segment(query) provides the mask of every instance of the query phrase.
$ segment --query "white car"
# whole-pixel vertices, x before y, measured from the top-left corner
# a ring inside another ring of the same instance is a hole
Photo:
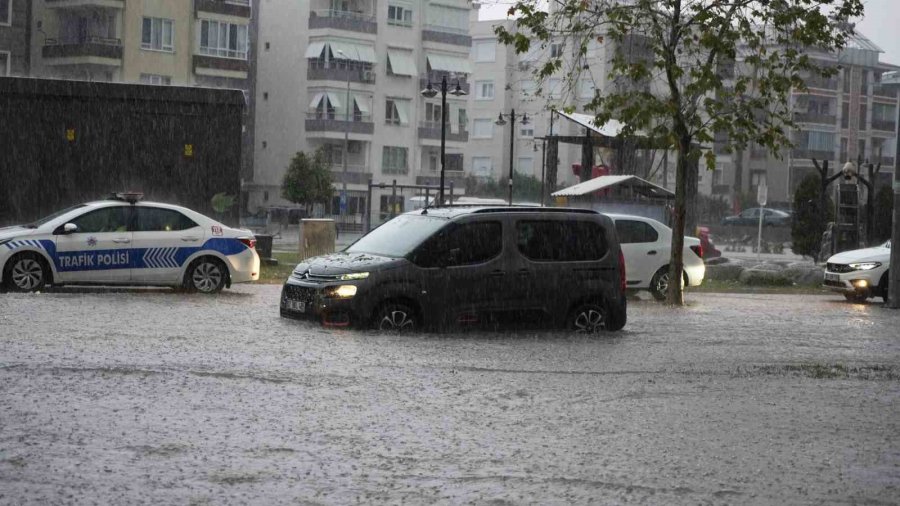
[[[140,194],[120,194],[108,200],[86,203],[61,211],[31,224],[0,229],[0,281],[8,290],[26,292],[39,290],[48,285],[85,284],[174,286],[205,293],[214,293],[231,284],[258,280],[260,261],[255,249],[255,238],[249,231],[230,228],[212,219],[183,207],[159,203],[140,202]]]
[[[648,289],[657,300],[665,300],[669,279],[668,269],[671,249],[672,230],[661,222],[650,218],[629,215],[607,214],[615,223],[617,233],[625,261],[626,271],[626,286],[630,289]],[[684,286],[700,286],[705,275],[705,267],[700,239],[686,236],[684,240],[683,262]]]
[[[834,255],[827,259],[826,267],[824,275],[824,285],[831,290],[843,293],[846,299],[853,302],[864,302],[868,297],[881,296],[885,302],[888,297],[888,272],[890,261],[891,242],[887,241],[880,246],[869,248],[846,251]]]

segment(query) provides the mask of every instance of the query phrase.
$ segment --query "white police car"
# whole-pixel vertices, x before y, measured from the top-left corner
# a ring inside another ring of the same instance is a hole
[[[255,239],[251,232],[227,227],[212,219],[182,207],[160,203],[140,202],[141,194],[116,194],[109,200],[86,203],[64,210],[30,224],[0,229],[0,273],[3,286],[12,291],[37,291],[48,285],[81,284],[174,286],[205,293],[214,293],[231,284],[258,280],[260,261],[255,249]]]

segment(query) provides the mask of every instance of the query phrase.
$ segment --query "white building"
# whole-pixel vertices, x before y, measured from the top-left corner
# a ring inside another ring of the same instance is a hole
[[[470,3],[466,0],[303,0],[295,1],[261,2],[257,87],[257,114],[254,179],[246,185],[250,195],[249,210],[288,204],[279,196],[282,177],[296,151],[312,152],[321,146],[328,151],[335,191],[332,213],[339,214],[339,195],[346,184],[348,222],[358,225],[363,221],[368,182],[407,185],[437,185],[440,172],[439,149],[440,142],[441,96],[426,100],[420,93],[429,81],[439,88],[442,77],[448,77],[451,91],[458,82],[463,90],[470,91]],[[446,175],[460,189],[467,166],[468,116],[468,96],[447,95],[448,109]],[[391,189],[375,189],[372,200],[372,221],[377,224],[391,209]],[[398,198],[393,211],[402,210],[404,201]],[[407,189],[405,198],[415,194]]]

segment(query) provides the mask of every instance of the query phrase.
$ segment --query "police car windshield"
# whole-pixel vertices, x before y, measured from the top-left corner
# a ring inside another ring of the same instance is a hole
[[[397,258],[405,256],[434,233],[448,223],[448,219],[418,215],[401,215],[373,230],[346,249],[347,253],[365,253]]]
[[[86,206],[83,204],[79,204],[52,214],[34,222],[22,226],[28,228],[37,228],[65,214],[75,210]]]

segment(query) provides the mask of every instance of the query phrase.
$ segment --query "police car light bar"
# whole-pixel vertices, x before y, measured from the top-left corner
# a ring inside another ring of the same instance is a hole
[[[125,201],[131,204],[135,204],[143,199],[144,195],[142,192],[123,192],[117,193],[113,192],[111,196],[111,200],[120,200]]]

